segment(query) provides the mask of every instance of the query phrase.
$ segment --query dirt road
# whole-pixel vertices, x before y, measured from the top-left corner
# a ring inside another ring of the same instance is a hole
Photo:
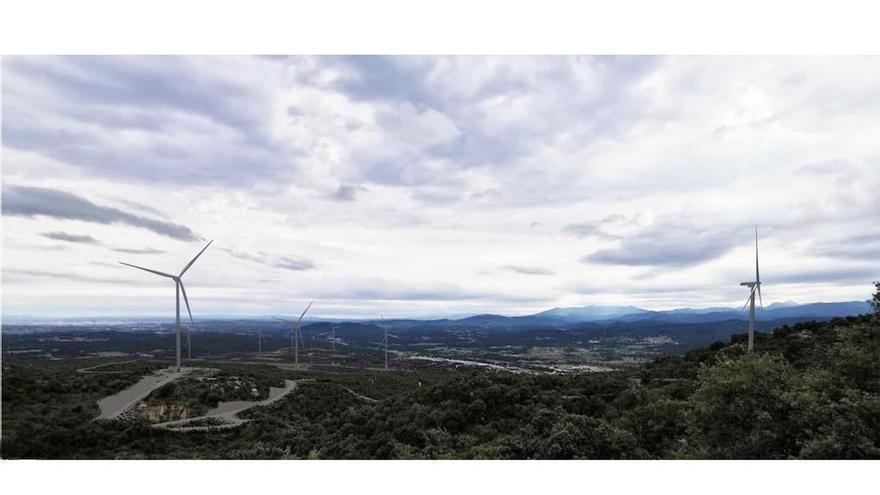
[[[145,398],[154,390],[166,384],[188,375],[195,368],[182,368],[178,371],[173,368],[165,368],[145,377],[135,384],[111,396],[102,399],[98,403],[101,413],[97,419],[116,419],[132,407]]]
[[[240,401],[220,402],[215,408],[208,411],[205,415],[191,418],[155,424],[153,426],[159,428],[163,428],[175,431],[205,431],[213,429],[221,429],[235,427],[247,421],[238,417],[237,414],[254,407],[268,405],[282,398],[296,389],[299,383],[314,381],[310,379],[301,379],[299,380],[285,380],[285,387],[270,387],[269,397],[262,401]],[[203,420],[213,420],[219,424],[207,426],[186,426]]]

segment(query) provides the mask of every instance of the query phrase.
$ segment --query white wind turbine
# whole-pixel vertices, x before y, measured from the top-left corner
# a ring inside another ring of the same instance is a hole
[[[387,328],[384,323],[384,315],[380,314],[380,318],[382,322],[381,325],[384,331],[383,335],[383,339],[379,343],[380,346],[384,344],[384,367],[387,371],[389,369],[388,364],[388,345],[389,337],[398,338],[397,336],[392,334],[388,332]]]
[[[326,336],[328,341],[331,343],[332,349],[335,353],[336,345],[336,341],[335,324],[331,321],[329,323],[330,327],[329,331],[322,332],[317,334],[313,336],[313,348],[314,346],[314,338]],[[337,362],[331,360],[331,364],[335,365]]]
[[[300,329],[301,322],[304,316],[311,306],[313,302],[310,302],[297,321],[288,320],[277,317],[273,317],[274,319],[292,324],[292,333],[291,337],[294,350],[295,365],[298,369],[299,358],[298,360],[299,343],[302,342],[304,348],[305,346],[301,336]]]
[[[330,330],[328,331],[317,334],[316,337],[327,336],[328,341],[331,342],[332,350],[336,349],[335,325],[333,322],[329,322]]]
[[[331,344],[331,348],[334,353],[336,349],[337,340],[336,333],[336,325],[333,321],[329,322],[330,330],[328,331],[317,334],[316,337],[326,336],[328,340]],[[338,342],[343,345],[348,345],[343,342]],[[336,362],[331,361],[335,366]]]
[[[745,286],[750,288],[750,294],[745,304],[744,303],[743,310],[748,304],[749,308],[748,343],[748,352],[752,352],[754,340],[755,316],[755,293],[757,292],[761,307],[763,310],[763,303],[761,293],[761,285],[759,272],[758,253],[758,240],[757,227],[755,227],[755,260],[756,276],[755,281],[745,282],[741,282],[739,286]]]
[[[175,281],[176,291],[176,369],[181,369],[181,345],[180,322],[180,295],[182,291],[191,324],[193,320],[184,286],[182,282],[182,276],[211,244],[214,240],[211,240],[181,271],[178,275],[174,275],[154,270],[123,262],[118,262],[121,264],[149,272],[164,277],[169,278]]]

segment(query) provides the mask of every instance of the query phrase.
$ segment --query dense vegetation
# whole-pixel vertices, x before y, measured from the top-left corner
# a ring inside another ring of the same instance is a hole
[[[71,373],[68,365],[3,365],[3,456],[9,458],[572,458],[762,458],[880,458],[880,312],[870,315],[779,327],[771,334],[756,334],[755,353],[745,353],[745,335],[626,371],[573,375],[516,375],[493,371],[412,373],[299,374],[272,370],[292,378],[317,378],[271,406],[249,411],[250,422],[235,430],[181,433],[154,429],[144,422],[91,422],[95,414],[94,400],[132,380],[134,375],[87,375]]]
[[[613,373],[572,376],[523,376],[477,373],[385,401],[373,407],[351,407],[343,401],[331,403],[332,413],[315,399],[290,401],[273,416],[293,419],[296,427],[279,420],[281,431],[307,431],[300,441],[276,444],[270,435],[252,437],[266,445],[288,448],[293,455],[332,458],[758,458],[879,458],[880,450],[880,335],[875,315],[823,323],[801,324],[759,337],[755,354],[745,354],[742,338],[675,358],[667,358],[632,373]]]

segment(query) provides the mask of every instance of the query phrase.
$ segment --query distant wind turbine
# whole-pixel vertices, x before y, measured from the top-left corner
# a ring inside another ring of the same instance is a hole
[[[292,345],[294,349],[295,367],[298,368],[299,361],[298,357],[299,347],[299,343],[302,342],[304,348],[305,346],[301,335],[300,328],[302,319],[313,303],[314,302],[310,302],[297,321],[288,320],[277,317],[273,317],[274,319],[292,324],[292,333],[291,337],[292,341]]]
[[[382,322],[382,327],[384,331],[383,339],[378,345],[384,345],[384,367],[387,371],[389,369],[388,362],[388,345],[389,337],[398,338],[397,336],[392,334],[388,332],[386,325],[384,323],[384,315],[380,314],[380,318]]]
[[[758,238],[757,227],[755,227],[755,260],[756,276],[755,281],[747,282],[741,282],[739,286],[745,286],[750,288],[750,294],[746,302],[743,307],[749,306],[748,344],[748,353],[752,352],[754,340],[755,316],[755,293],[757,292],[761,307],[763,310],[763,304],[761,292],[761,285],[759,272],[758,251]]]
[[[183,293],[184,300],[190,319],[191,325],[193,320],[185,289],[182,281],[182,277],[185,273],[201,255],[211,244],[214,240],[211,240],[181,271],[178,275],[174,275],[154,270],[123,262],[118,262],[121,264],[149,272],[164,277],[169,278],[175,281],[176,291],[176,367],[179,371],[181,367],[181,344],[180,321],[180,294]]]
[[[335,350],[336,346],[335,327],[335,323],[329,322],[330,330],[328,331],[317,334],[316,337],[327,336],[328,341],[331,342],[332,350]]]

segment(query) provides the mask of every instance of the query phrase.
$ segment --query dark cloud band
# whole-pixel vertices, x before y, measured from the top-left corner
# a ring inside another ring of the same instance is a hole
[[[48,232],[40,234],[44,237],[55,240],[74,243],[98,245],[102,243],[90,235],[85,235],[72,234],[61,231],[57,232]],[[4,210],[5,208],[5,202],[4,204]]]
[[[186,241],[198,240],[200,238],[190,229],[182,225],[152,219],[136,215],[114,208],[101,206],[68,192],[54,189],[33,187],[4,185],[2,204],[3,215],[28,217],[45,216],[68,220],[78,220],[103,224],[123,224],[146,229],[160,235]]]

